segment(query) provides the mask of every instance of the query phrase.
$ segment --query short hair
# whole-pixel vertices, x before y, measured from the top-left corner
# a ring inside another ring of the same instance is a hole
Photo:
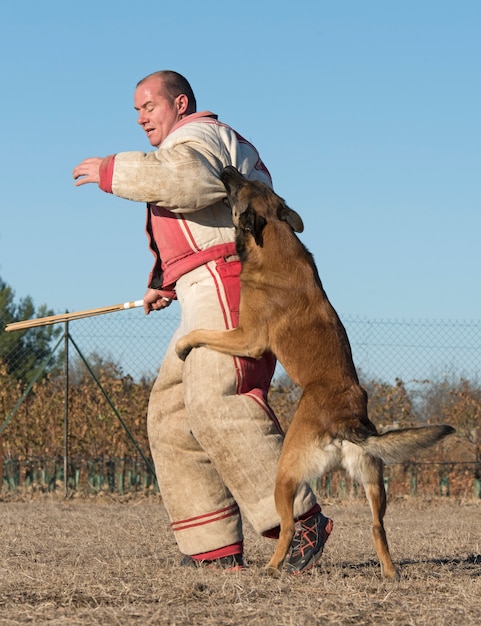
[[[143,78],[137,83],[137,87],[147,81],[148,79],[157,77],[161,80],[164,92],[167,98],[172,104],[179,95],[183,94],[187,96],[189,102],[188,109],[188,113],[195,113],[197,105],[195,96],[190,84],[185,77],[177,72],[170,70],[161,70],[152,73]]]

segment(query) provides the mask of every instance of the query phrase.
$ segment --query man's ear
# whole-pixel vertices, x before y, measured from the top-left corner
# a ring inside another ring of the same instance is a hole
[[[277,211],[277,215],[279,220],[287,222],[290,227],[296,232],[303,232],[304,228],[303,222],[299,214],[293,210],[289,208],[286,204],[282,202],[279,206]]]
[[[176,107],[179,114],[182,115],[186,113],[188,109],[189,105],[189,101],[188,97],[184,94],[180,94],[175,98],[174,103],[175,107]]]
[[[251,232],[257,246],[262,247],[263,243],[263,230],[268,221],[263,216],[259,216],[253,208],[249,207],[241,214],[239,221],[239,225],[243,230],[245,232]]]

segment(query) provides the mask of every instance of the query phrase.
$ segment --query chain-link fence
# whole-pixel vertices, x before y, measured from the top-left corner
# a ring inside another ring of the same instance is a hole
[[[350,338],[356,367],[364,373],[391,383],[398,377],[408,384],[424,380],[434,380],[463,377],[469,380],[479,380],[481,372],[481,320],[374,320],[349,316],[343,320]]]
[[[391,383],[398,377],[408,384],[423,380],[436,380],[448,377],[461,377],[477,381],[481,375],[481,320],[375,320],[346,315],[342,320],[349,336],[356,366],[364,375]],[[95,353],[120,364],[125,374],[129,374],[136,380],[143,376],[153,376],[157,371],[171,337],[178,323],[179,316],[177,305],[173,304],[169,309],[145,316],[142,310],[134,309],[70,322],[70,332],[85,356]]]
[[[454,380],[463,378],[472,381],[478,388],[481,371],[481,320],[375,320],[350,316],[341,316],[351,342],[354,360],[363,380],[372,379],[393,384],[399,379],[414,390],[428,381]],[[83,358],[91,362],[114,363],[123,376],[130,376],[135,382],[153,380],[179,320],[178,303],[173,303],[169,309],[145,316],[142,309],[132,309],[68,322],[68,334],[74,341],[75,348],[68,351],[69,370],[74,373]],[[54,461],[55,468],[50,472],[48,459],[23,459],[24,467],[15,458],[6,459],[4,479],[11,488],[34,479],[46,484],[55,484],[68,473],[77,487],[75,472],[88,475],[88,482],[122,491],[126,486],[152,484],[147,465],[138,459],[135,471],[117,459],[113,470],[112,459],[100,460],[97,464],[85,459],[79,461],[77,469],[71,471],[60,461]],[[15,369],[16,361],[26,359],[25,349],[3,354],[3,361]],[[57,366],[62,367],[62,330],[67,330],[64,324],[59,324],[57,340]],[[481,477],[476,473],[475,482],[479,492]],[[108,468],[96,473],[99,463]],[[471,490],[471,477],[463,489]],[[0,419],[3,423],[0,434],[5,426],[5,414]],[[127,469],[118,470],[118,462],[124,465]],[[281,375],[283,371],[280,365],[276,375]],[[21,332],[34,333],[35,329]],[[59,414],[59,422],[64,418]]]
[[[342,319],[349,337],[356,366],[364,375],[390,383],[399,378],[408,383],[424,380],[435,380],[447,377],[462,377],[472,380],[479,380],[481,373],[481,320],[379,320],[346,315]],[[136,380],[142,377],[151,377],[156,374],[166,349],[179,320],[179,313],[174,303],[169,309],[146,316],[141,309],[133,309],[69,322],[69,331],[85,357],[94,353],[119,364],[126,375],[130,375]],[[8,357],[15,360],[15,353]]]
[[[86,358],[90,355],[95,354],[101,356],[103,360],[111,361],[119,365],[125,375],[130,375],[136,381],[142,378],[150,379],[155,377],[161,363],[167,347],[179,321],[178,303],[173,303],[169,308],[160,312],[153,312],[146,316],[141,308],[127,310],[99,316],[76,320],[69,323],[69,332],[74,339],[79,349]],[[73,351],[73,359],[77,358]]]

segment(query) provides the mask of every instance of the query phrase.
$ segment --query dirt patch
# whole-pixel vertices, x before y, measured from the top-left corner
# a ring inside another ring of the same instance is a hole
[[[246,523],[245,551],[249,568],[240,573],[179,568],[179,555],[168,525],[167,515],[158,497],[117,499],[104,496],[95,500],[62,500],[51,495],[36,500],[0,502],[0,624],[104,625],[236,625],[242,623],[270,626],[328,624],[463,625],[479,623],[481,612],[481,501],[405,498],[390,502],[385,522],[393,558],[402,573],[398,583],[383,582],[371,539],[369,509],[363,499],[323,504],[323,510],[336,521],[334,531],[327,545],[321,566],[306,575],[295,577],[284,574],[277,580],[264,575],[263,568],[272,553],[274,542],[258,537]]]

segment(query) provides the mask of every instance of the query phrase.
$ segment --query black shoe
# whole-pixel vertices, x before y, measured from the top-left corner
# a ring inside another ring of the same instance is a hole
[[[210,560],[201,560],[195,559],[187,554],[181,559],[180,566],[195,567],[217,568],[232,571],[240,571],[245,569],[244,561],[241,553]]]
[[[311,569],[321,558],[325,544],[333,528],[333,521],[323,515],[319,512],[305,520],[297,521],[295,525],[295,533],[287,556],[285,565],[286,571],[292,574],[301,574]]]

